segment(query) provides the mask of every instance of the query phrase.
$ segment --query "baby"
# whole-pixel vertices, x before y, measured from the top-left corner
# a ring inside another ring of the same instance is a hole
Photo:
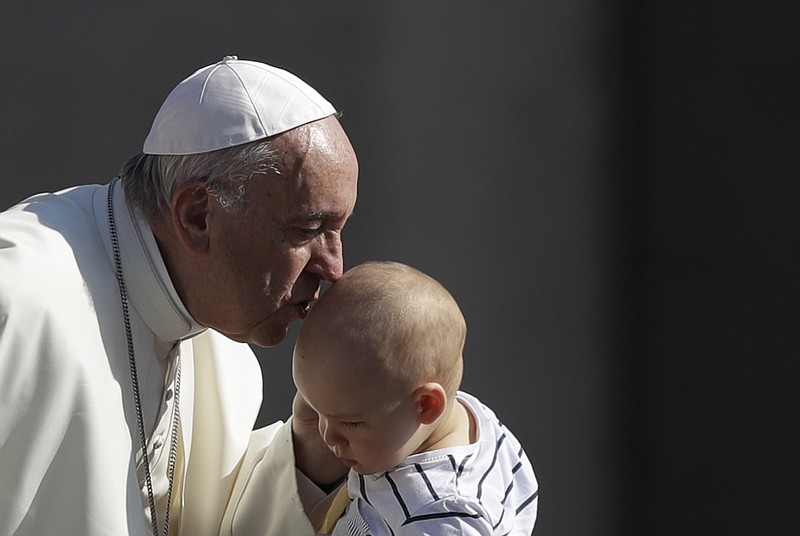
[[[294,350],[293,374],[299,393],[319,415],[319,429],[328,447],[351,469],[346,483],[350,504],[333,531],[334,536],[435,534],[491,535],[496,534],[531,535],[538,508],[538,486],[530,463],[517,439],[479,399],[458,390],[462,376],[466,324],[458,305],[444,287],[430,277],[406,265],[392,262],[371,262],[352,268],[324,294],[305,319]]]

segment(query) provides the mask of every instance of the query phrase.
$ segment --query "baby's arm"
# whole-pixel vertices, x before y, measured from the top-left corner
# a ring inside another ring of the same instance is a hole
[[[484,516],[466,516],[462,517],[458,516],[451,516],[442,518],[418,519],[402,526],[395,533],[396,536],[410,536],[456,534],[466,536],[492,536],[494,533],[490,523]]]

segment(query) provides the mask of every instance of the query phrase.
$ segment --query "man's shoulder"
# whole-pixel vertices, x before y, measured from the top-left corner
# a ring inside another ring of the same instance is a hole
[[[0,253],[5,258],[23,259],[27,256],[47,256],[52,254],[47,248],[79,245],[92,239],[97,227],[93,203],[94,198],[99,186],[88,185],[72,188],[54,193],[43,193],[32,196],[5,211],[0,212]]]
[[[90,257],[99,252],[97,248],[100,244],[93,206],[93,198],[99,187],[92,185],[72,188],[55,193],[37,194],[0,214],[0,270],[3,274],[3,287],[7,292],[10,287],[15,287],[35,278],[37,287],[47,287],[50,277],[59,278],[70,275],[69,266],[82,257]]]
[[[0,214],[0,317],[5,338],[17,328],[32,337],[36,329],[58,332],[86,324],[86,312],[93,316],[96,300],[108,293],[107,289],[115,282],[93,214],[92,197],[98,187],[86,186],[51,194],[39,194]]]

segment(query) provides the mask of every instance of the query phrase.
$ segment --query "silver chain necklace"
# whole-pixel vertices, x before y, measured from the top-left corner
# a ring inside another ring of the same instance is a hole
[[[160,536],[148,454],[147,449],[147,441],[143,419],[137,372],[134,354],[134,349],[128,304],[128,296],[124,279],[120,254],[119,244],[113,211],[113,188],[120,177],[116,177],[109,186],[108,193],[108,220],[115,267],[115,271],[119,289],[124,321],[130,370],[141,450],[144,466],[153,536]],[[179,424],[180,362],[180,357],[178,353],[175,374],[174,403],[171,427],[171,440],[167,474],[168,478],[168,488],[164,526],[164,535],[169,536],[169,513],[172,499],[174,475],[177,461],[178,432]]]

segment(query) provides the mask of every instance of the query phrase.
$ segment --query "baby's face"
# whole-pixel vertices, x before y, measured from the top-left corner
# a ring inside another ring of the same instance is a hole
[[[413,394],[388,381],[374,367],[367,365],[369,361],[356,354],[357,350],[340,343],[317,344],[303,340],[295,350],[293,373],[298,390],[319,415],[319,430],[326,444],[341,461],[361,474],[378,473],[392,468],[418,448],[423,441],[417,405],[412,398]]]

